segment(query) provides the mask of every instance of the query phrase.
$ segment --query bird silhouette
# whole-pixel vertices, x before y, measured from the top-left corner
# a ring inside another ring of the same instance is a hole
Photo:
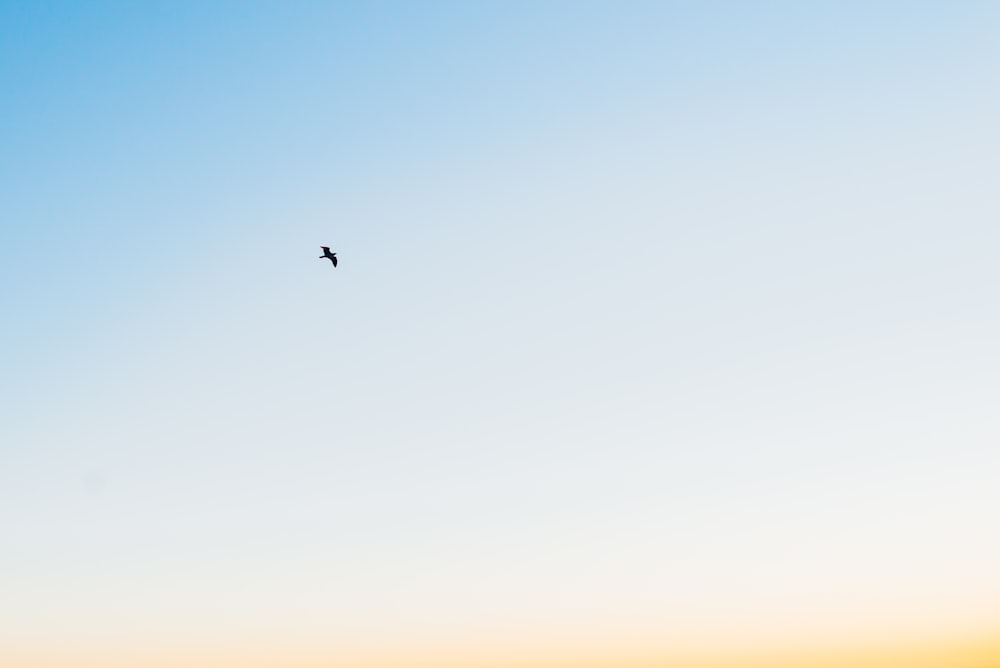
[[[321,246],[324,252],[324,254],[318,258],[321,259],[329,259],[332,263],[333,267],[336,267],[338,262],[336,254],[331,252],[329,247],[325,246]]]

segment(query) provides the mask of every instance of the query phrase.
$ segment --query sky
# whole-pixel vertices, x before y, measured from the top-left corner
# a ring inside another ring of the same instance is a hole
[[[998,203],[996,193],[1000,5],[989,2],[402,2],[0,3],[0,663],[25,667],[427,665],[595,660],[630,660],[1000,637],[1000,488]],[[321,244],[338,252],[339,268],[319,259]]]

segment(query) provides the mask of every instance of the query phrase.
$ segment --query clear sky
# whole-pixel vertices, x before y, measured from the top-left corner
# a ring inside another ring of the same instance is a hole
[[[115,655],[134,666],[209,656],[288,662],[464,657],[650,656],[710,649],[1000,634],[1000,386],[1000,206],[995,183],[1000,152],[1000,5],[989,2],[0,2],[0,663],[107,666]],[[339,269],[319,259],[321,243],[339,253]]]

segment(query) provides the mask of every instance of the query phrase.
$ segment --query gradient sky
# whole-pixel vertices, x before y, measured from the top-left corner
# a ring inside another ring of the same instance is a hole
[[[0,399],[0,655],[82,666],[79,660],[124,652],[160,661],[172,651],[353,659],[449,651],[554,656],[570,648],[602,655],[1000,632],[1000,382],[1000,206],[995,183],[1000,153],[1000,5],[988,2],[0,2]],[[339,252],[340,268],[318,259],[321,243]]]

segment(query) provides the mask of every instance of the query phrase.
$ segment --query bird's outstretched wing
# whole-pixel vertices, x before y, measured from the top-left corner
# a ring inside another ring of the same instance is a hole
[[[334,267],[337,267],[338,261],[336,257],[335,256],[330,258]]]
[[[330,249],[330,247],[325,246],[321,246],[321,250],[322,249],[325,251],[329,251]]]

